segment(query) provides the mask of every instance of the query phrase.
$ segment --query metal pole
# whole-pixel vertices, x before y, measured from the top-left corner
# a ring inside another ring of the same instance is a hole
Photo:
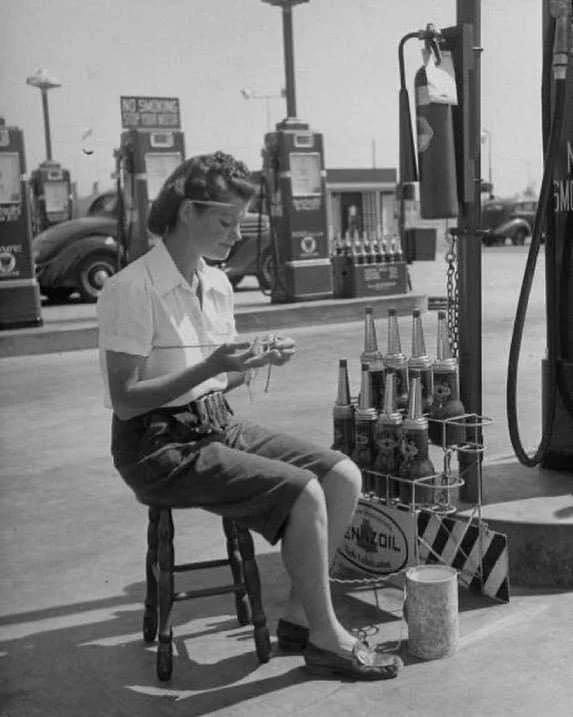
[[[267,133],[271,131],[270,105],[270,104],[268,95],[265,98],[265,105],[266,121],[266,125]]]
[[[287,114],[287,118],[296,118],[295,76],[294,67],[294,49],[292,19],[292,9],[291,5],[283,5],[282,9],[283,31],[284,58],[286,86]]]
[[[45,88],[40,88],[41,90],[43,112],[44,128],[45,137],[46,157],[47,160],[52,160],[52,152],[50,130],[49,112],[48,103],[48,90]]]
[[[473,29],[472,45],[473,65],[468,74],[468,107],[463,108],[464,113],[468,112],[469,128],[469,157],[464,157],[464,162],[469,164],[470,173],[474,181],[472,202],[460,202],[458,226],[462,231],[459,237],[458,258],[459,284],[459,358],[461,399],[467,412],[482,416],[482,304],[481,268],[482,258],[481,239],[476,232],[481,222],[481,134],[480,130],[481,122],[480,102],[481,94],[480,74],[481,32],[481,0],[457,0],[457,26],[471,25]],[[459,452],[460,468],[465,484],[460,490],[460,499],[476,503],[481,493],[480,488],[482,452],[470,453]],[[477,427],[468,432],[471,442],[482,443],[482,429]]]
[[[491,189],[490,188],[490,193],[493,193],[493,182],[492,159],[492,135],[491,130],[488,135],[488,177]]]

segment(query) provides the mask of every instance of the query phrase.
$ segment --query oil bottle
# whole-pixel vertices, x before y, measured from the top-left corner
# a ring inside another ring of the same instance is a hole
[[[351,457],[362,471],[364,492],[369,492],[373,490],[372,476],[368,473],[373,467],[376,452],[375,435],[377,412],[376,408],[372,405],[371,388],[368,364],[364,363],[361,366],[361,386],[358,406],[355,413],[355,447]]]
[[[370,240],[367,232],[363,232],[362,238],[362,242],[363,250],[365,258],[365,263],[374,263],[372,242]]]
[[[462,444],[466,439],[466,431],[463,425],[448,422],[442,423],[445,419],[454,418],[465,414],[465,409],[459,397],[459,371],[456,359],[451,355],[447,324],[446,312],[439,311],[438,316],[436,360],[433,365],[433,400],[429,415],[430,419],[436,419],[429,421],[429,439],[436,445],[448,446]]]
[[[414,372],[418,372],[421,378],[422,396],[422,413],[427,413],[431,408],[433,401],[433,378],[432,367],[433,361],[426,352],[425,342],[420,309],[414,309],[412,313],[412,334],[411,353],[408,363],[408,370],[410,375]]]
[[[373,313],[373,308],[368,305],[365,309],[364,336],[364,346],[360,358],[361,364],[367,364],[369,368],[369,374],[372,406],[378,410],[380,410],[383,398],[385,371],[383,355],[378,348],[375,323]]]
[[[407,415],[403,424],[402,461],[399,476],[405,480],[400,483],[400,501],[409,504],[414,500],[416,504],[434,502],[434,490],[430,487],[434,481],[416,484],[414,493],[413,482],[417,479],[435,475],[435,470],[433,464],[428,455],[428,420],[422,413],[422,388],[421,377],[418,372],[414,371],[411,376],[409,400]]]
[[[353,253],[355,264],[362,264],[366,263],[366,259],[363,246],[361,242],[360,237],[358,230],[355,230],[353,240]]]
[[[339,359],[338,386],[336,402],[333,408],[333,426],[334,440],[332,448],[340,451],[346,455],[351,456],[354,450],[355,444],[355,424],[354,407],[351,402],[348,371],[348,364],[347,359]]]
[[[395,373],[389,373],[386,378],[384,394],[383,408],[378,418],[376,428],[376,457],[374,465],[374,470],[387,476],[399,476],[401,460],[401,445],[403,434],[403,416],[396,408]],[[385,491],[384,495],[387,499],[398,498],[400,490],[400,482],[387,477],[384,486]],[[377,490],[377,495],[381,493]]]
[[[396,393],[396,404],[398,409],[406,409],[408,405],[409,380],[408,375],[408,360],[406,355],[402,353],[400,336],[396,310],[393,308],[388,308],[387,351],[383,358],[386,376],[390,371],[396,375],[395,387]]]

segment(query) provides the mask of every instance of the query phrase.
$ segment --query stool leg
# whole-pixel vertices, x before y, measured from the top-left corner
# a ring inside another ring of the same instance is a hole
[[[152,643],[155,639],[157,633],[158,621],[157,609],[158,609],[157,581],[156,577],[158,546],[158,528],[160,511],[156,508],[150,507],[148,513],[147,540],[146,567],[146,586],[145,607],[143,621],[143,636],[146,643]]]
[[[173,569],[174,561],[174,528],[171,509],[160,509],[158,536],[158,587],[159,609],[159,641],[157,655],[157,674],[160,680],[166,681],[171,677],[172,669],[172,638],[171,615],[174,591]]]
[[[238,534],[239,548],[243,561],[245,584],[251,608],[252,619],[257,656],[260,662],[268,662],[270,658],[271,646],[270,638],[262,603],[260,578],[254,554],[254,545],[251,533],[246,529],[236,525]]]
[[[234,585],[245,585],[244,576],[244,567],[239,545],[237,526],[231,519],[223,518],[223,528],[226,539],[227,554],[233,578]],[[244,588],[235,592],[235,605],[238,621],[240,625],[246,625],[250,623],[251,619],[251,613],[246,591]]]

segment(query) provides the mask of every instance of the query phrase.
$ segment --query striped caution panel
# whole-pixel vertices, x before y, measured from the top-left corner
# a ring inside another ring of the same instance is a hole
[[[421,563],[441,563],[452,567],[458,571],[461,581],[469,588],[503,602],[509,602],[508,552],[507,536],[491,530],[483,522],[480,529],[477,523],[448,516],[442,516],[423,510],[418,515],[419,558]]]

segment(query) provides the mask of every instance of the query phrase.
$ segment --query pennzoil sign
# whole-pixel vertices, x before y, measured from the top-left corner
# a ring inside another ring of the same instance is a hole
[[[345,534],[343,542],[337,551],[336,562],[339,566],[369,575],[389,575],[397,572],[409,565],[415,563],[414,549],[416,537],[416,515],[361,497],[355,515]]]

